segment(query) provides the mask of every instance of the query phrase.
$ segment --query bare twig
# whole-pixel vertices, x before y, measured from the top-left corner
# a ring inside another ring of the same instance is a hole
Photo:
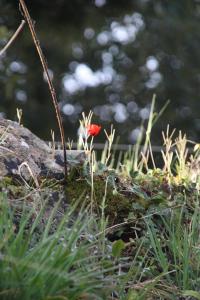
[[[19,34],[22,30],[26,22],[24,21],[26,20],[22,20],[21,23],[15,32],[12,36],[7,43],[0,52],[0,57],[2,56],[11,45],[15,40]]]
[[[47,63],[45,59],[45,57],[40,46],[40,43],[38,39],[35,31],[33,22],[30,16],[29,12],[25,3],[24,0],[19,0],[20,6],[21,4],[22,13],[24,16],[28,24],[33,40],[39,56],[43,69],[47,79],[47,81],[51,95],[56,114],[57,119],[60,132],[61,139],[64,155],[64,165],[65,183],[67,180],[67,165],[66,148],[64,132],[64,129],[63,125],[60,111],[58,106],[58,102],[56,94],[51,78],[49,74]]]

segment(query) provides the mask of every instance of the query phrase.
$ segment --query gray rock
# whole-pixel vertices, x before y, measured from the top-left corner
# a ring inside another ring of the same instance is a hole
[[[63,159],[63,150],[54,150],[48,146],[45,142],[32,133],[31,131],[15,122],[6,119],[0,118],[0,177],[14,175],[22,177],[27,180],[34,176],[36,177],[41,175],[53,177],[60,179],[64,177],[63,168],[64,164]],[[67,150],[68,169],[72,166],[82,164],[87,159],[84,151],[73,150],[69,151]]]

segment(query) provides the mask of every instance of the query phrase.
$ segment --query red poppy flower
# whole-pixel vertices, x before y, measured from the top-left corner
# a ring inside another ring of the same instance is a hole
[[[96,124],[91,124],[87,126],[87,132],[90,136],[94,136],[98,135],[101,129],[101,126],[100,126]]]

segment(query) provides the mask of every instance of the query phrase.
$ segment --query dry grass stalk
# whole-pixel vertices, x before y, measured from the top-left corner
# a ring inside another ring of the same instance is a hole
[[[169,130],[169,124],[167,127],[166,135],[163,131],[162,134],[164,142],[163,144],[165,147],[165,151],[161,150],[161,153],[164,161],[164,165],[163,170],[169,174],[170,175],[172,174],[171,170],[171,166],[173,157],[173,153],[172,148],[174,146],[173,141],[172,139],[175,131],[175,128],[170,135]]]
[[[22,168],[25,166],[27,169],[35,184],[35,185],[38,189],[40,188],[39,183],[36,176],[31,169],[28,163],[26,162],[24,162],[20,164],[18,168],[18,171],[22,179],[25,183],[27,185],[30,187],[27,182],[23,177],[22,172]]]
[[[7,43],[0,52],[0,58],[3,55],[12,44],[15,40],[19,34],[22,30],[26,22],[24,21],[26,20],[22,20],[19,26],[15,32],[12,36]]]
[[[177,172],[179,179],[185,179],[188,175],[188,168],[186,160],[187,160],[188,153],[188,149],[186,148],[187,144],[187,139],[185,133],[183,136],[180,130],[179,132],[179,135],[177,139],[175,140],[176,148],[176,154],[178,161],[176,168],[177,168]]]
[[[114,139],[115,133],[115,129],[113,129],[113,123],[111,126],[111,130],[109,135],[106,130],[104,130],[108,143],[107,151],[106,151],[107,153],[107,155],[105,163],[107,166],[111,156],[111,152],[112,146]]]
[[[82,116],[83,120],[80,120],[80,128],[78,144],[78,148],[79,150],[83,148],[86,153],[87,151],[87,153],[92,150],[93,146],[93,136],[89,145],[88,141],[89,135],[87,131],[88,126],[91,124],[92,117],[94,112],[90,111],[87,117],[83,111]]]
[[[19,0],[23,16],[24,16],[28,24],[33,40],[39,56],[47,81],[51,95],[56,114],[57,119],[60,132],[61,140],[63,149],[64,161],[64,165],[65,183],[67,180],[67,166],[66,147],[65,142],[64,129],[62,121],[61,114],[59,109],[58,102],[56,94],[51,77],[49,73],[47,63],[41,48],[40,43],[37,36],[35,31],[33,22],[30,16],[29,12],[25,3],[24,0]]]
[[[24,126],[22,124],[22,120],[23,110],[21,109],[16,108],[18,109],[16,110],[17,112],[18,124],[22,126]]]

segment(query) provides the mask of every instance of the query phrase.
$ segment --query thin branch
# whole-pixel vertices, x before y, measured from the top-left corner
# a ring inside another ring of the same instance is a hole
[[[2,56],[11,45],[15,40],[19,34],[22,30],[26,22],[24,21],[26,20],[22,20],[21,23],[15,32],[4,47],[0,52],[0,57]]]
[[[58,102],[56,94],[51,78],[49,74],[47,63],[44,55],[40,46],[40,43],[38,39],[35,31],[33,22],[30,16],[29,12],[25,3],[24,0],[19,0],[20,6],[21,4],[22,13],[24,16],[28,24],[33,40],[39,56],[43,69],[47,79],[47,81],[51,95],[56,114],[57,119],[60,132],[61,140],[63,149],[64,159],[64,165],[65,183],[67,180],[67,165],[66,148],[64,132],[64,129],[62,121],[61,114],[59,109]]]

